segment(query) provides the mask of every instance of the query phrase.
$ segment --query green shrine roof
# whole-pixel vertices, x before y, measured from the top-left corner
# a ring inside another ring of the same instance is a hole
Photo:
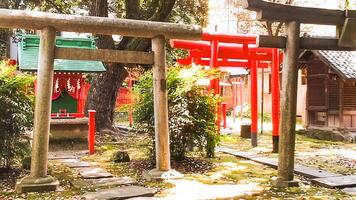
[[[37,71],[38,65],[38,61],[39,47],[40,39],[38,35],[21,35],[20,40],[18,44],[18,61],[20,70],[25,71]],[[55,59],[54,64],[54,70],[61,72],[105,72],[106,70],[102,62],[96,61],[67,60],[61,59]],[[56,36],[56,47],[69,48],[75,48],[96,49],[95,41],[90,38],[70,38],[60,37]]]

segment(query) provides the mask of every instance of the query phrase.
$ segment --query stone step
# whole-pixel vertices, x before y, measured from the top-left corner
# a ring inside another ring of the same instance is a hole
[[[88,155],[88,151],[86,150],[82,150],[80,151],[57,151],[49,152],[48,159],[51,160],[68,159],[77,159],[85,156]]]
[[[92,188],[107,187],[111,187],[125,185],[130,185],[138,183],[133,179],[129,177],[116,177],[112,178],[108,178],[92,179],[79,179],[71,181],[72,186],[79,189],[82,188],[87,188],[94,187]]]
[[[152,197],[157,191],[156,189],[152,188],[147,188],[139,186],[122,186],[124,187],[119,187],[107,189],[100,190],[96,192],[88,192],[83,195],[84,199],[89,200],[112,200],[127,199],[137,197]]]
[[[78,159],[60,159],[59,161],[64,164],[71,168],[89,167],[92,166],[89,162],[84,162]]]
[[[356,185],[356,175],[350,175],[348,176],[343,176],[331,177],[321,178],[311,179],[311,182],[317,185],[318,185],[329,188],[340,188],[355,187]]]
[[[302,176],[313,179],[316,178],[322,178],[331,177],[340,176],[340,174],[337,174],[323,170],[322,170],[315,168],[299,165],[295,165],[295,166],[294,170],[296,174],[302,175]]]
[[[80,175],[85,179],[91,179],[108,178],[113,177],[113,175],[105,170],[101,168],[97,167],[86,167],[84,168],[77,168],[77,171],[78,169]]]
[[[350,195],[355,195],[356,197],[356,187],[352,187],[350,188],[346,188],[342,190],[344,192]]]

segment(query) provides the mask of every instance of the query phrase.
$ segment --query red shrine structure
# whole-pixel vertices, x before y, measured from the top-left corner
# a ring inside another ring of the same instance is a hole
[[[86,75],[90,73],[98,73],[105,72],[106,70],[102,62],[96,61],[87,61],[60,59],[55,59],[54,64],[54,69],[52,95],[50,130],[52,140],[63,139],[83,139],[84,141],[88,140],[89,146],[89,153],[94,154],[95,128],[95,110],[88,110],[89,118],[84,116],[84,109],[87,96],[89,92],[90,84],[85,81]],[[40,37],[36,35],[21,35],[18,43],[17,56],[20,70],[26,72],[37,73],[40,41]],[[91,38],[68,38],[57,36],[55,43],[56,47],[61,47],[83,49],[96,49],[95,41]],[[35,89],[37,85],[35,81]]]
[[[266,68],[271,67],[272,105],[273,140],[273,152],[278,152],[279,128],[279,86],[279,76],[281,57],[278,49],[264,48],[257,47],[256,36],[246,35],[229,35],[204,33],[200,41],[174,40],[170,41],[171,47],[187,50],[189,55],[185,58],[178,59],[178,63],[182,65],[189,65],[193,63],[206,66],[210,66],[210,68],[229,67],[235,67],[248,68],[250,73],[251,81],[251,140],[253,148],[257,146],[258,112],[258,107],[257,103],[258,99],[257,88],[257,68]],[[210,83],[209,89],[219,96],[220,92],[219,79],[213,79]],[[218,119],[217,122],[220,126],[221,116],[221,105],[217,110]]]

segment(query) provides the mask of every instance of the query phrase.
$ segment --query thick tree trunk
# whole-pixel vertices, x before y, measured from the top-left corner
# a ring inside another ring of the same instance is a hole
[[[97,130],[102,130],[107,128],[112,130],[116,101],[118,90],[128,74],[124,67],[116,63],[105,63],[106,68],[106,72],[101,74],[96,75],[91,83],[91,87],[87,103],[87,110],[92,109],[97,111],[96,118]],[[109,16],[108,15],[108,5],[106,0],[94,0],[91,6],[90,15],[105,17]],[[115,49],[114,41],[112,36],[108,36],[98,35],[97,47],[101,49]]]
[[[117,92],[128,73],[127,72],[124,67],[120,66],[117,64],[106,64],[107,68],[107,72],[97,76],[92,82],[91,89],[88,101],[88,109],[93,109],[97,111],[96,116],[97,129],[102,130],[106,128],[111,128],[113,123],[114,118],[114,114],[116,102]]]

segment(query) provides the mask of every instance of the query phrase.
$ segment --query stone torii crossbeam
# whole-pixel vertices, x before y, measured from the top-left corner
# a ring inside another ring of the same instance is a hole
[[[286,37],[266,36],[259,36],[257,44],[260,47],[268,47],[285,49],[284,62],[282,72],[281,110],[280,131],[279,155],[278,162],[278,176],[275,182],[275,186],[282,187],[296,186],[299,184],[293,180],[295,145],[296,106],[297,101],[298,65],[298,60],[300,49],[335,50],[356,50],[356,11],[347,11],[312,8],[293,6],[266,2],[261,0],[243,0],[243,7],[250,10],[257,12],[257,19],[263,21],[268,21],[272,22],[277,21],[286,23]],[[337,26],[337,38],[310,38],[300,37],[300,23],[309,24],[332,25]]]
[[[147,173],[148,178],[157,179],[162,179],[174,176],[180,176],[180,174],[171,169],[170,160],[168,113],[168,107],[166,81],[166,55],[165,47],[166,39],[198,39],[202,36],[202,31],[201,27],[188,25],[158,22],[97,17],[54,14],[40,12],[0,9],[0,28],[16,28],[41,30],[37,80],[37,92],[35,104],[34,137],[33,137],[31,170],[30,175],[19,181],[16,186],[16,192],[34,192],[56,190],[59,183],[56,179],[47,174],[47,170],[51,101],[54,67],[54,59],[90,60],[94,60],[106,62],[129,63],[146,64],[153,65],[153,78],[155,131],[156,151],[156,168]],[[90,49],[60,48],[55,46],[55,39],[56,31],[65,31],[83,33],[89,33],[109,35],[117,35],[148,38],[152,38],[152,52],[125,51],[102,49]]]

